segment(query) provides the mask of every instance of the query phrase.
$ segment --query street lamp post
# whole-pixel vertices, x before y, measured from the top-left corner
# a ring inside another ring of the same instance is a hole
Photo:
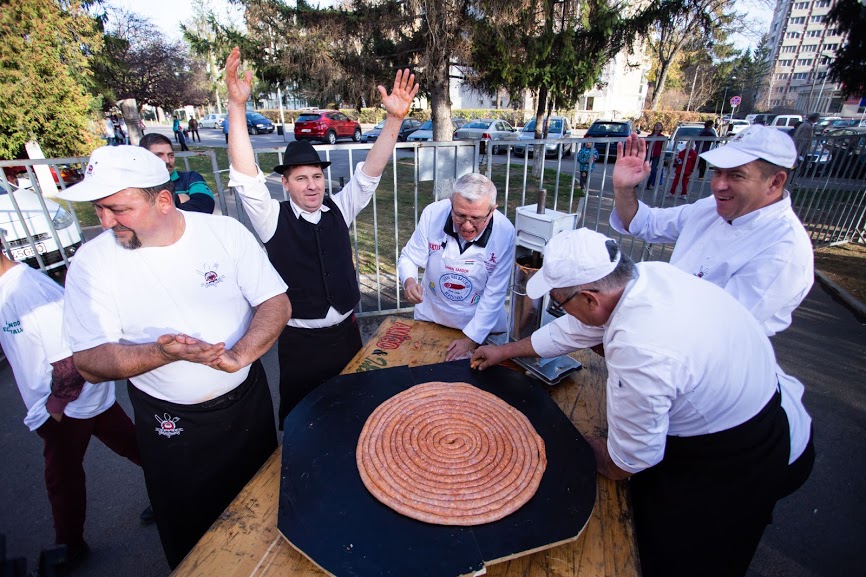
[[[812,99],[815,83],[815,78],[813,78],[811,83],[806,113],[816,111],[821,108],[821,101],[823,94],[824,86],[826,82],[826,69],[825,74],[818,100],[818,105],[813,107],[813,99]],[[813,74],[817,74],[817,69],[820,58],[818,57],[824,57],[828,59],[834,58],[835,55],[827,51],[824,51],[816,56],[816,60],[813,69]]]
[[[819,111],[823,108],[822,112],[825,113],[829,110],[829,98],[828,101],[827,106],[822,106],[823,95],[828,73],[826,69],[825,69],[820,92],[819,91],[818,106]],[[834,55],[828,52],[821,52],[821,56],[828,58],[827,64],[829,64],[829,59],[834,57]]]
[[[724,107],[725,107],[727,91],[730,86],[730,82],[736,80],[736,76],[731,76],[726,83],[723,98],[721,105],[721,110],[719,114],[720,119],[723,115]]]

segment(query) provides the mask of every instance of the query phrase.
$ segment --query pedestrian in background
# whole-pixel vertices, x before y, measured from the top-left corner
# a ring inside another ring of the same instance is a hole
[[[191,141],[195,142],[197,137],[199,143],[201,141],[200,136],[198,130],[198,122],[195,117],[191,117],[188,123],[188,129],[191,139]]]
[[[687,142],[685,148],[676,155],[675,160],[675,174],[669,194],[669,196],[675,196],[678,185],[682,179],[681,196],[687,196],[689,182],[698,158],[696,151],[692,147],[692,142]]]
[[[577,156],[577,160],[579,165],[579,171],[580,173],[579,182],[581,189],[586,189],[589,173],[592,169],[594,163],[598,160],[599,156],[598,150],[594,148],[593,144],[588,142],[584,142]]]
[[[649,187],[655,186],[658,169],[659,164],[664,151],[664,139],[667,136],[662,133],[663,126],[660,122],[656,122],[651,133],[647,138],[658,138],[658,141],[651,143],[650,147],[650,160],[651,170],[647,185]]]
[[[713,120],[708,120],[704,122],[704,127],[698,136],[706,138],[711,137],[717,137],[718,135],[713,127]],[[711,149],[713,145],[712,141],[707,140],[698,142],[697,147],[697,154],[699,155]],[[707,164],[705,159],[699,156],[698,163],[699,178],[703,179],[706,169]]]

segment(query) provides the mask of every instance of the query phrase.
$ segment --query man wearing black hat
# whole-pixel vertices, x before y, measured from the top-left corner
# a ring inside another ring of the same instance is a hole
[[[265,245],[271,262],[287,284],[293,314],[279,339],[280,391],[279,421],[281,429],[286,415],[311,390],[340,371],[361,347],[361,337],[353,312],[360,299],[348,231],[357,214],[369,203],[392,152],[402,123],[418,90],[414,74],[398,70],[390,95],[381,84],[378,88],[387,115],[384,128],[363,163],[359,163],[352,178],[340,192],[325,199],[325,176],[323,170],[331,163],[322,161],[310,143],[293,141],[288,144],[282,164],[274,167],[290,200],[281,202],[272,199],[265,183],[265,177],[256,164],[251,142],[245,131],[229,131],[228,148],[231,164],[229,185],[234,186],[259,237]],[[228,123],[243,125],[246,103],[250,96],[252,75],[249,71],[239,78],[240,52],[236,47],[226,61],[226,78],[229,100]]]

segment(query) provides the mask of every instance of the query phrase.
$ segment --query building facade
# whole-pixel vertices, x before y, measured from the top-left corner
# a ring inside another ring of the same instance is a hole
[[[778,0],[769,32],[770,42],[773,47],[770,58],[772,63],[769,80],[759,99],[760,104],[770,110],[781,108],[796,109],[805,114],[812,112],[826,114],[841,111],[842,103],[837,84],[829,81],[827,77],[828,67],[836,52],[845,43],[845,38],[837,28],[828,26],[826,17],[836,0]]]

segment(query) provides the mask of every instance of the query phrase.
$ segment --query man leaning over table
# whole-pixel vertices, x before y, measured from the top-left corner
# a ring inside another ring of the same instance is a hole
[[[590,437],[599,473],[614,480],[630,478],[636,532],[643,577],[735,577],[745,575],[777,500],[801,486],[811,470],[788,466],[791,439],[809,426],[795,417],[804,410],[798,398],[794,418],[783,409],[780,398],[786,394],[785,381],[794,380],[778,370],[772,347],[760,324],[730,294],[668,264],[654,261],[634,264],[620,252],[615,242],[596,232],[580,229],[555,235],[544,250],[544,265],[527,283],[527,295],[538,299],[546,293],[568,313],[520,341],[500,346],[481,346],[473,353],[472,365],[482,370],[514,356],[555,356],[603,343],[607,368],[607,438]],[[584,331],[585,326],[601,328],[601,340],[594,331]]]
[[[287,284],[294,314],[279,338],[280,390],[279,424],[281,428],[286,416],[303,397],[329,378],[338,375],[363,344],[353,311],[360,299],[348,229],[357,215],[370,201],[393,150],[402,123],[418,90],[414,75],[405,70],[397,72],[390,95],[383,86],[378,87],[387,116],[383,130],[363,162],[358,164],[351,179],[341,191],[326,198],[324,169],[331,164],[321,160],[312,145],[306,141],[288,143],[282,164],[274,167],[290,200],[282,202],[272,199],[265,183],[265,177],[256,164],[251,142],[244,130],[229,131],[230,183],[238,194],[257,234],[264,244],[269,258]],[[226,61],[226,80],[229,98],[229,123],[243,127],[246,101],[250,98],[252,77],[249,71],[239,78],[240,52],[236,47]]]
[[[515,253],[515,229],[508,219],[497,210],[497,192],[494,183],[481,174],[468,174],[455,181],[451,198],[437,201],[423,209],[417,228],[401,252],[398,262],[398,272],[407,300],[415,305],[414,318],[462,330],[465,336],[450,343],[445,353],[445,361],[468,357],[491,332],[502,332],[506,330],[505,300]],[[417,283],[418,267],[425,269],[421,283]]]
[[[260,358],[274,343],[291,312],[284,284],[251,233],[234,219],[176,209],[165,163],[142,147],[101,147],[92,153],[82,182],[60,193],[65,200],[93,202],[105,232],[81,247],[67,275],[63,331],[80,374],[92,383],[127,378],[145,480],[167,561],[174,569],[277,447],[270,392]]]

